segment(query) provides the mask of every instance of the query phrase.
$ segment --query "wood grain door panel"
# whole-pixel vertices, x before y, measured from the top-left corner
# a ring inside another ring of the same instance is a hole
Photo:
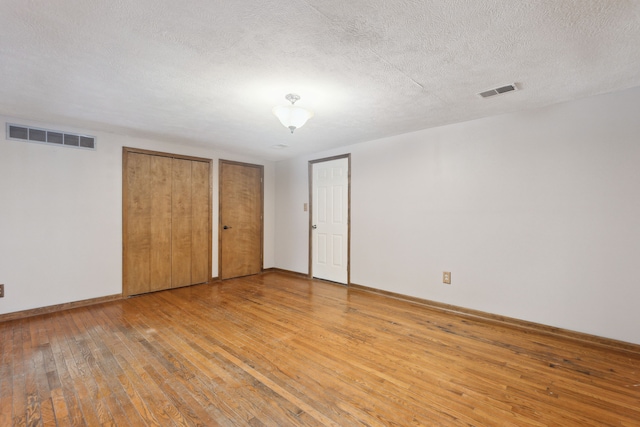
[[[171,234],[172,242],[172,287],[177,287],[191,284],[191,257],[192,235],[192,203],[191,190],[192,186],[191,177],[191,161],[179,159],[173,159],[172,168],[172,230]]]
[[[191,265],[191,279],[192,283],[201,283],[208,282],[210,278],[209,266],[210,262],[210,231],[210,211],[211,207],[210,196],[210,163],[198,162],[194,161],[192,164],[192,242]]]
[[[150,164],[149,178],[150,184],[150,212],[149,216],[150,224],[150,254],[149,291],[167,289],[171,287],[171,266],[172,192],[171,167],[172,163],[170,158],[158,156],[150,156]]]
[[[255,274],[262,272],[263,210],[263,167],[259,165],[251,165],[225,161],[220,161],[220,278],[225,279]]]
[[[126,201],[128,215],[123,220],[128,234],[124,236],[127,252],[124,262],[124,279],[128,286],[128,294],[137,294],[149,291],[150,251],[151,232],[150,227],[150,214],[151,210],[150,193],[150,182],[148,178],[150,169],[150,157],[145,155],[133,153],[128,156],[128,166],[125,172],[127,181],[126,189],[127,193]]]

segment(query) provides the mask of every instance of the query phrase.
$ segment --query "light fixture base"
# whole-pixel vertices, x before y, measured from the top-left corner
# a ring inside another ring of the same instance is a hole
[[[300,96],[296,94],[287,94],[284,98],[291,102],[292,105],[299,100],[300,100]]]

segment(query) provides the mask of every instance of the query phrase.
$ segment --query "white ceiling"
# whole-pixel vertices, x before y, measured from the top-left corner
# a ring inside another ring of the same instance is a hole
[[[541,106],[640,85],[640,1],[610,0],[394,0],[191,0],[187,1],[147,0],[0,0],[0,114],[52,123],[191,144],[206,145],[275,160],[440,125]],[[288,103],[283,97],[292,91],[303,98],[296,104],[313,110],[316,116],[292,135],[270,112],[275,105]],[[521,90],[484,100],[476,93],[515,82]],[[272,148],[280,143],[290,146],[284,149]]]

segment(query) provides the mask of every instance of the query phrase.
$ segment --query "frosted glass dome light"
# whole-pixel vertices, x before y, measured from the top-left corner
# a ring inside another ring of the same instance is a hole
[[[299,100],[301,96],[294,94],[289,94],[284,97],[291,102],[291,105],[281,106],[277,106],[272,109],[274,114],[286,128],[290,129],[292,134],[296,128],[298,128],[303,126],[309,118],[313,117],[314,113],[301,107],[295,106],[295,102]]]

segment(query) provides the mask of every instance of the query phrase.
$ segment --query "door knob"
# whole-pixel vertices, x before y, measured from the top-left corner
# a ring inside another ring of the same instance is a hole
[[[317,229],[317,225],[313,224],[315,225],[312,225],[312,229]]]
[[[224,230],[233,228],[230,226],[224,225],[223,228]]]

